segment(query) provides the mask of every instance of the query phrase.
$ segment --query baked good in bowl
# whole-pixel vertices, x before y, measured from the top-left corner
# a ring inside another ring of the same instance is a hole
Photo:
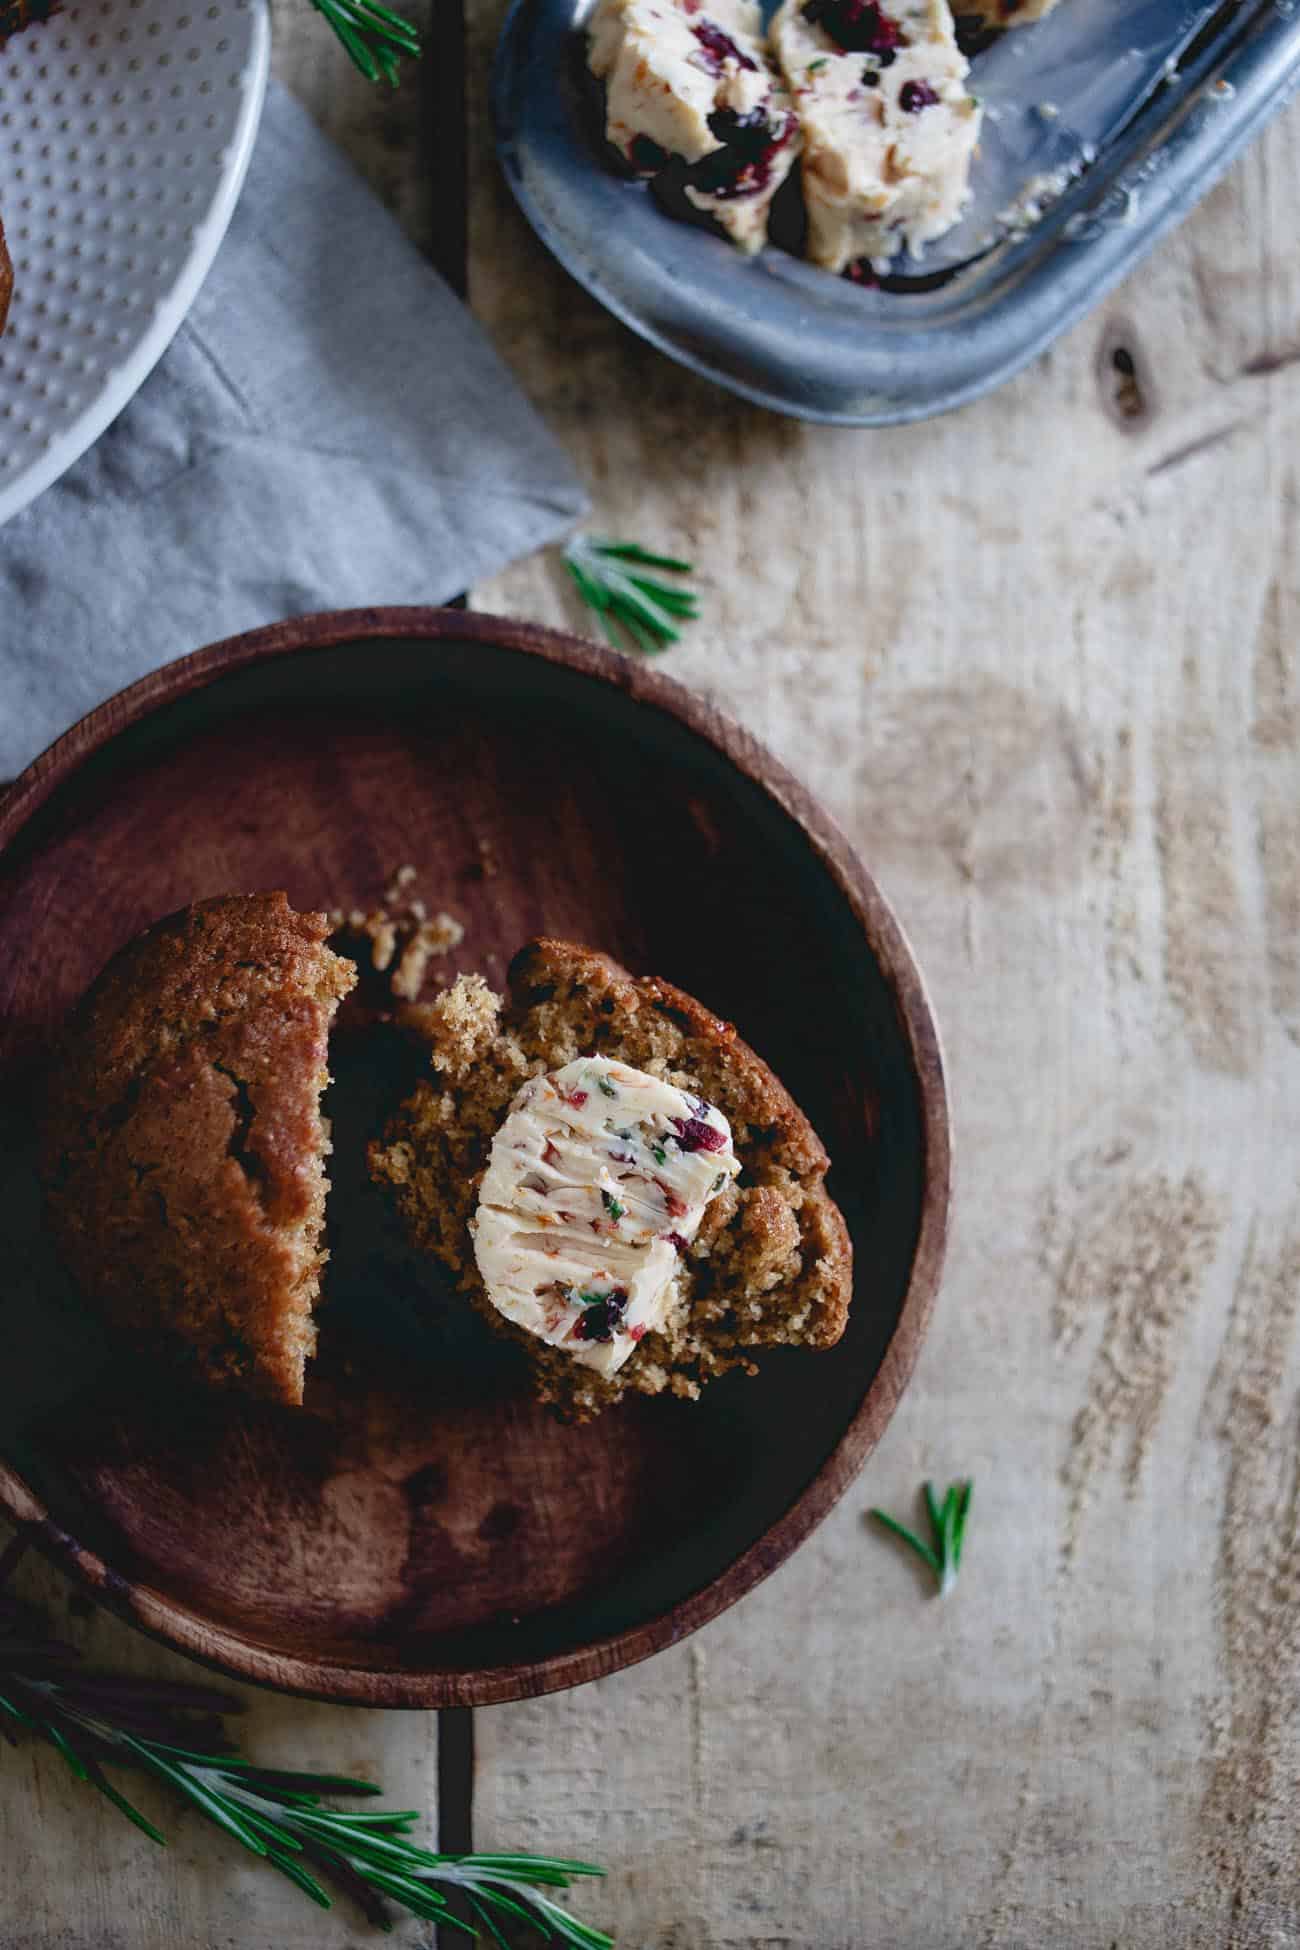
[[[440,1262],[490,1323],[527,1350],[540,1397],[574,1419],[586,1420],[630,1393],[697,1396],[703,1384],[769,1346],[831,1347],[846,1325],[852,1282],[852,1248],[843,1218],[824,1186],[829,1160],[811,1125],[779,1081],[731,1027],[691,997],[657,978],[636,979],[608,956],[570,943],[540,939],[511,963],[506,997],[469,975],[412,1016],[431,1068],[370,1152],[372,1173],[391,1188],[412,1242]],[[524,1259],[536,1243],[525,1227],[505,1241],[495,1216],[506,1209],[515,1221],[547,1181],[529,1133],[553,1147],[566,1208],[540,1227],[559,1253],[547,1271]],[[628,1276],[611,1223],[634,1232],[633,1251],[668,1253],[668,1278],[648,1295]],[[585,1137],[602,1151],[600,1169],[571,1170],[572,1145]],[[504,1150],[517,1152],[512,1198],[503,1202]],[[540,1312],[527,1318],[529,1288]],[[591,1068],[589,1083],[570,1066]],[[696,1184],[683,1180],[703,1162]]]
[[[632,666],[586,642],[471,613],[379,611],[291,623],[152,678],[65,743],[0,808],[0,930],[8,966],[0,1069],[10,1093],[26,1094],[32,1061],[103,962],[143,921],[208,891],[287,886],[296,906],[366,903],[391,863],[414,860],[432,908],[453,893],[468,932],[455,961],[503,988],[509,957],[533,932],[595,942],[638,972],[655,969],[730,1014],[791,1090],[836,1159],[829,1182],[853,1230],[861,1281],[843,1338],[827,1352],[756,1350],[760,1374],[706,1388],[698,1404],[636,1398],[576,1429],[533,1402],[527,1362],[458,1296],[424,1357],[412,1344],[428,1282],[382,1226],[386,1189],[353,1187],[349,1158],[372,1096],[348,1089],[369,1034],[334,1027],[326,1111],[335,1117],[320,1362],[308,1368],[307,1413],[215,1395],[208,1415],[147,1413],[118,1365],[75,1408],[32,1422],[24,1468],[0,1461],[0,1507],[47,1535],[72,1534],[72,1573],[178,1648],[258,1682],[374,1706],[478,1705],[578,1684],[682,1639],[786,1559],[836,1501],[890,1420],[930,1318],[947,1200],[947,1115],[933,1025],[914,960],[865,868],[792,779],[659,664]]]
[[[294,1404],[302,1400],[306,1363],[315,1346],[314,1305],[319,1294],[329,1142],[319,1105],[327,1074],[327,1037],[336,1008],[356,980],[353,965],[326,947],[327,916],[295,913],[283,892],[203,900],[157,923],[120,950],[92,985],[62,1038],[50,1075],[41,1138],[41,1169],[54,1243],[79,1284],[122,1334],[143,1348],[181,1354],[198,1376]]]

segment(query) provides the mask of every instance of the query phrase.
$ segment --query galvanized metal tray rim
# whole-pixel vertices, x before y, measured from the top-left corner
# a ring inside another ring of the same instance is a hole
[[[619,184],[598,189],[602,173],[566,93],[574,26],[568,0],[514,0],[502,32],[493,75],[492,104],[499,157],[508,183],[530,224],[562,265],[623,323],[683,365],[760,405],[812,422],[872,428],[918,420],[966,404],[1012,377],[1105,296],[1203,196],[1300,83],[1300,12],[1284,0],[1242,5],[1033,228],[930,290],[859,291],[775,250],[763,254],[771,292],[730,302],[722,276],[707,290],[633,249],[622,253],[616,228]],[[819,293],[829,283],[839,317],[828,317]]]

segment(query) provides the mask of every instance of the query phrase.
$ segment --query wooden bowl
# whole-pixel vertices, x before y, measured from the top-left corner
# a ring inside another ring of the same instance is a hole
[[[842,836],[788,774],[732,723],[654,669],[545,629],[451,610],[380,609],[305,618],[213,646],[153,674],[91,714],[41,757],[0,803],[0,1156],[9,1271],[0,1305],[0,1505],[107,1603],[171,1645],[244,1678],[330,1699],[399,1706],[491,1703],[578,1684],[648,1656],[713,1618],[786,1558],[842,1494],[885,1428],[915,1361],[939,1279],[948,1204],[949,1136],[942,1059],[920,976],[891,911]],[[795,1093],[836,1160],[831,1183],[856,1240],[857,1290],[849,1330],[833,1352],[773,1351],[756,1379],[730,1375],[693,1404],[638,1400],[581,1429],[563,1427],[531,1403],[518,1357],[461,1305],[430,1335],[425,1270],[405,1260],[383,1198],[364,1180],[363,1141],[405,1079],[383,1037],[336,1036],[329,1304],[305,1410],[290,1411],[158,1388],[122,1363],[67,1289],[43,1239],[30,1154],[31,1106],[52,1032],[113,950],[158,915],[220,891],[285,888],[297,907],[366,906],[403,862],[418,867],[416,891],[466,922],[465,942],[441,972],[476,968],[498,981],[514,948],[538,931],[584,941],[679,984],[735,1023]]]

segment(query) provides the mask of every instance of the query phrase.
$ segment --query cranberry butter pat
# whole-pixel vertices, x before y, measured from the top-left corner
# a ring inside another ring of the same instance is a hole
[[[770,206],[801,152],[808,257],[817,265],[863,279],[885,270],[900,253],[914,256],[956,224],[966,205],[982,110],[966,86],[968,67],[947,0],[783,0],[766,34],[756,0],[598,0],[589,28],[589,67],[606,85],[606,136],[635,170],[715,222],[743,249],[757,251],[766,240]],[[985,0],[977,13],[958,9],[962,19],[1005,22],[1040,16],[1053,0]]]
[[[707,0],[661,0],[600,0],[590,24],[589,66],[606,85],[606,135],[636,172],[682,192],[690,205],[713,219],[742,250],[755,251],[766,241],[768,208],[799,154],[798,127],[787,92],[763,45],[761,12],[755,0]]]
[[[884,267],[900,250],[914,256],[957,223],[967,199],[971,164],[979,134],[981,110],[966,87],[967,64],[956,43],[953,16],[945,0],[898,0],[891,10],[859,0],[785,0],[772,25],[772,40],[796,104],[804,139],[803,189],[809,224],[807,252],[812,261],[836,273],[859,263]]]
[[[728,1121],[717,1108],[657,1077],[604,1057],[589,1057],[528,1081],[518,1093],[494,1139],[471,1228],[475,1258],[491,1302],[504,1318],[604,1375],[615,1374],[647,1332],[663,1327],[677,1297],[679,1256],[695,1237],[707,1206],[740,1171]]]

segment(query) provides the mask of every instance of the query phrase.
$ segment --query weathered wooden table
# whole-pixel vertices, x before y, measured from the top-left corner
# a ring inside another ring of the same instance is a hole
[[[490,160],[482,93],[501,0],[470,0],[469,286],[476,311],[588,477],[601,526],[691,554],[702,566],[706,616],[670,660],[674,674],[716,695],[824,797],[885,883],[916,943],[946,1032],[959,1147],[956,1225],[946,1285],[915,1384],[857,1492],[770,1583],[680,1649],[584,1691],[475,1715],[474,1842],[584,1854],[611,1874],[576,1904],[631,1950],[1087,1950],[1300,1945],[1300,1215],[1300,478],[1300,240],[1295,215],[1300,115],[1285,116],[1148,266],[1033,370],[991,399],[939,423],[876,434],[799,427],[739,404],[679,371],[609,320],[551,265],[508,203]],[[0,1766],[0,1943],[7,1950],[361,1945],[370,1932],[342,1908],[327,1920],[201,1825],[169,1813],[174,1849],[159,1855],[44,1754],[20,1750]],[[437,202],[428,120],[454,145],[459,73],[451,24],[428,72],[389,99],[354,79],[301,0],[277,0],[278,66],[422,243],[455,260],[459,214]],[[433,1716],[352,1713],[256,1696],[247,1731],[260,1753],[368,1773],[436,1816],[439,1729]],[[922,1476],[977,1480],[965,1573],[944,1605],[863,1521],[869,1501],[907,1509]],[[20,1577],[99,1658],[155,1669],[170,1662],[27,1562]],[[555,561],[538,559],[473,592],[475,605],[579,625]],[[443,1832],[460,1835],[466,1816],[449,1766]]]

